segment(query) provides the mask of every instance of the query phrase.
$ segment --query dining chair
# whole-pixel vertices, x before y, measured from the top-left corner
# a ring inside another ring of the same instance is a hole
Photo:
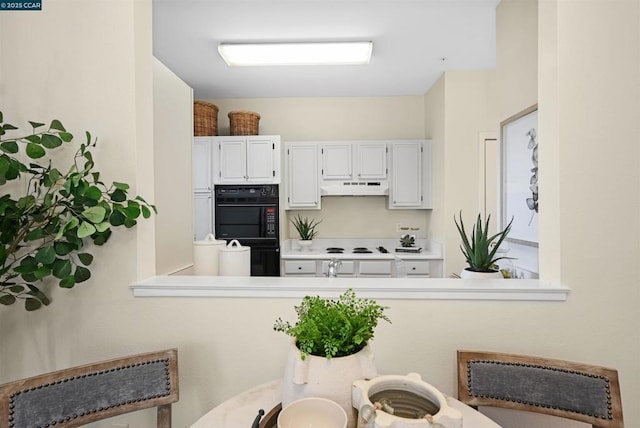
[[[67,428],[81,426],[92,422],[127,413],[148,408],[157,407],[157,428],[171,428],[171,403],[178,401],[177,348],[162,351],[133,355],[61,370],[0,385],[0,427],[15,428],[50,427],[62,427]]]
[[[473,407],[482,406],[499,407],[545,414],[587,423],[598,428],[624,428],[622,406],[617,370],[603,367],[560,360],[523,355],[459,350],[457,354],[458,370],[458,400]]]

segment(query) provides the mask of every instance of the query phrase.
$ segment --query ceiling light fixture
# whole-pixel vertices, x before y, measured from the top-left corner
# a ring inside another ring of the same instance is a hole
[[[347,42],[269,43],[242,44],[234,43],[227,44],[223,43],[218,46],[218,51],[228,66],[264,66],[287,65],[345,65],[368,64],[372,53],[372,42]]]

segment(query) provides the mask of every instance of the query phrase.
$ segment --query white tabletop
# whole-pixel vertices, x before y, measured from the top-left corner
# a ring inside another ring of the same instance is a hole
[[[192,425],[191,428],[250,428],[260,408],[264,410],[265,414],[281,402],[281,380],[276,380],[260,385],[231,398],[208,412]],[[445,395],[448,405],[461,412],[463,419],[463,428],[501,428],[498,424],[483,415],[472,408],[453,398]]]

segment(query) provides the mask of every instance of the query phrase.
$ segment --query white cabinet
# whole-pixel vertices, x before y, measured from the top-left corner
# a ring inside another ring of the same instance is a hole
[[[432,209],[432,144],[430,140],[346,141],[293,142],[287,143],[285,175],[286,188],[285,193],[286,209],[321,209],[321,195],[387,195],[386,189],[388,185],[388,209]]]
[[[193,188],[194,192],[210,192],[212,188],[211,161],[212,163],[212,142],[210,138],[206,137],[195,137],[192,151],[193,165]]]
[[[377,260],[360,260],[358,268],[358,277],[376,277],[381,276],[386,277],[390,277],[392,272],[392,266],[391,261],[383,260],[375,261]]]
[[[327,143],[322,145],[322,158],[323,162],[322,171],[323,178],[329,180],[351,180],[353,172],[352,149],[351,144],[348,143],[334,144]]]
[[[340,266],[337,272],[337,277],[344,277],[355,276],[355,267],[356,261],[348,261],[346,260],[341,262]],[[325,261],[321,261],[321,271],[320,269],[321,276],[326,276],[328,271],[329,261],[323,260]]]
[[[382,180],[387,178],[387,142],[326,142],[322,144],[322,180]]]
[[[416,276],[417,277],[427,277],[431,276],[430,262],[423,260],[405,260],[404,263],[405,272],[408,277]]]
[[[283,262],[285,268],[283,269],[285,276],[294,276],[298,275],[305,276],[316,276],[316,260],[287,260]]]
[[[319,149],[318,144],[311,142],[299,143],[297,142],[287,143],[286,154],[286,172],[285,176],[286,188],[286,198],[285,209],[320,209],[321,205],[320,188],[319,182],[320,178]]]
[[[272,184],[280,184],[280,136],[230,136],[228,137],[211,137],[214,143],[213,156],[213,184],[245,184],[249,183]]]
[[[213,200],[211,192],[207,193],[194,193],[194,240],[203,240],[209,233],[213,233],[214,229],[213,220]]]
[[[194,223],[194,240],[201,240],[205,238],[207,234],[213,233],[213,209],[212,186],[212,156],[213,142],[210,137],[195,137],[192,149],[193,167]]]
[[[391,143],[390,168],[391,173],[388,205],[389,209],[425,209],[432,208],[431,197],[431,164],[432,150],[430,141],[395,141]]]
[[[387,176],[387,144],[383,142],[363,142],[355,144],[356,154],[355,171],[356,179],[361,180],[368,180],[385,179]]]

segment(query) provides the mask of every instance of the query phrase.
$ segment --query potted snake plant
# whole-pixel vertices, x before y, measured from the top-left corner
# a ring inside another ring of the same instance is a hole
[[[459,275],[463,278],[502,278],[503,276],[496,263],[498,260],[510,258],[497,255],[500,246],[510,231],[513,220],[513,217],[506,227],[493,235],[489,235],[489,224],[491,216],[487,215],[486,221],[483,222],[481,214],[478,214],[475,225],[471,230],[471,235],[467,233],[462,217],[462,212],[459,213],[459,221],[454,215],[454,220],[462,241],[460,247],[468,265]]]
[[[302,251],[308,250],[312,244],[312,240],[317,236],[318,232],[316,229],[320,222],[320,220],[310,219],[307,217],[303,217],[299,214],[290,220],[293,225],[298,233],[299,237],[298,243]]]

